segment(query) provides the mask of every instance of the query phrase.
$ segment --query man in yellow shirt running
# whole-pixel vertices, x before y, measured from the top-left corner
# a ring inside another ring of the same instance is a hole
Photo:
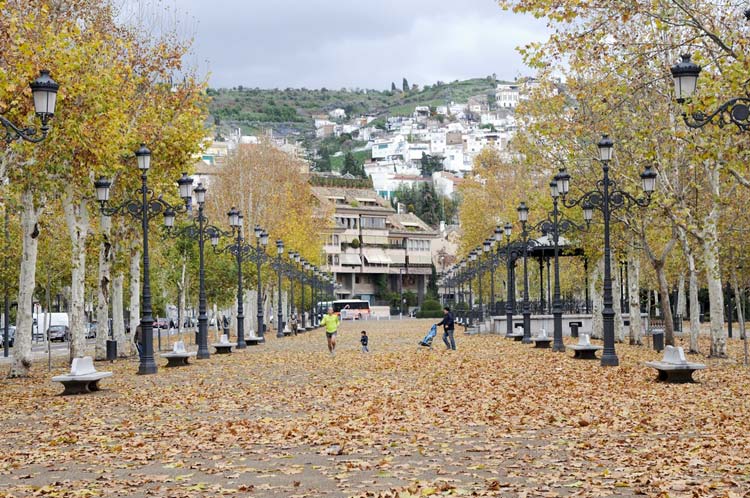
[[[336,336],[339,323],[339,319],[338,315],[334,314],[333,308],[329,307],[328,312],[321,321],[321,325],[325,326],[328,347],[330,355],[334,357],[336,344]]]

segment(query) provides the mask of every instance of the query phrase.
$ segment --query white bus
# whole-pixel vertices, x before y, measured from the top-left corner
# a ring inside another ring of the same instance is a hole
[[[359,320],[369,318],[370,312],[370,307],[369,302],[365,300],[348,299],[346,300],[338,300],[331,303],[333,310],[336,314],[339,314],[342,320],[349,319],[355,319]]]

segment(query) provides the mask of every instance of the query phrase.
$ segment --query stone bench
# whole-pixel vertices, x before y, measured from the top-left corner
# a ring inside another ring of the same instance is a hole
[[[293,335],[292,331],[291,330],[288,325],[285,325],[285,326],[282,332],[283,336],[285,336],[285,337]]]
[[[197,352],[190,352],[186,351],[183,341],[179,341],[174,344],[172,352],[160,354],[161,357],[167,359],[168,362],[166,366],[171,367],[185,366],[189,365],[189,358],[197,356]]]
[[[52,381],[62,383],[64,390],[62,395],[83,394],[101,390],[97,384],[101,379],[112,376],[112,372],[97,371],[94,366],[92,357],[88,356],[80,358],[74,358],[72,362],[70,373],[66,375],[53,376]]]
[[[260,337],[256,336],[254,331],[250,330],[248,334],[245,338],[245,342],[247,346],[255,346],[265,342],[265,339]]]
[[[567,345],[565,348],[574,352],[573,358],[578,359],[582,359],[597,360],[596,352],[603,349],[603,347],[590,344],[590,338],[589,334],[579,334],[579,340],[577,344]]]
[[[659,361],[646,362],[645,365],[658,371],[657,381],[680,383],[694,382],[692,376],[694,371],[705,369],[707,365],[703,364],[688,362],[682,347],[665,346],[663,359]]]
[[[542,329],[539,335],[531,339],[535,346],[533,347],[543,349],[549,348],[552,341],[552,338],[548,336],[545,329]]]
[[[514,330],[515,331],[511,334],[506,334],[506,338],[510,338],[517,342],[521,342],[523,338],[524,334],[523,333],[523,325],[521,324],[516,324]]]
[[[220,342],[212,344],[216,351],[216,354],[232,354],[232,348],[235,344],[229,342],[227,334],[223,334],[220,338]]]

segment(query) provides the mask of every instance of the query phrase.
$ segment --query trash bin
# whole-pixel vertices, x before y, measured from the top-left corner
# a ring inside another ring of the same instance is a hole
[[[579,325],[578,323],[571,323],[570,325],[571,333],[571,337],[576,338],[579,336],[579,331],[578,333]]]
[[[117,340],[106,340],[106,359],[109,361],[115,361],[117,354]]]
[[[652,341],[653,349],[658,352],[662,351],[664,348],[664,329],[652,329]]]

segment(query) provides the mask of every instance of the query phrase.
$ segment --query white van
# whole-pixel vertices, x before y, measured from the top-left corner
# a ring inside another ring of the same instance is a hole
[[[34,329],[33,333],[34,337],[42,338],[46,335],[44,332],[49,332],[49,340],[69,340],[70,333],[69,330],[69,317],[67,313],[57,312],[46,313],[42,312],[34,315]]]

